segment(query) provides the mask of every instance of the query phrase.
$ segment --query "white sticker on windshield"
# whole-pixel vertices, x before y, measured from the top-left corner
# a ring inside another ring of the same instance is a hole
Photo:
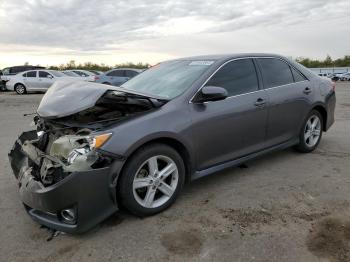
[[[213,64],[215,62],[213,61],[193,61],[188,65],[193,66],[209,66]]]

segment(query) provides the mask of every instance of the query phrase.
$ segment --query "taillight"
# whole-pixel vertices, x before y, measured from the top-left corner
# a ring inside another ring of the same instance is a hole
[[[96,75],[95,77],[94,75],[94,81],[96,81],[100,79],[100,77]]]

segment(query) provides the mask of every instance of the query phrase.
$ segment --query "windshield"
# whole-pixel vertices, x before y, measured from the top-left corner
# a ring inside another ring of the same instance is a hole
[[[60,72],[56,71],[49,70],[51,71],[47,71],[56,77],[63,77],[66,75]]]
[[[163,97],[167,99],[171,99],[179,95],[189,88],[210,66],[215,61],[195,61],[181,60],[179,61],[171,61],[162,63],[147,70],[123,84],[121,87],[138,92]]]

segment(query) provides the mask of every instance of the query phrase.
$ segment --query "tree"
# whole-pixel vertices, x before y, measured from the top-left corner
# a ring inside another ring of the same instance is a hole
[[[325,61],[324,59],[324,64],[327,68],[328,67],[333,65],[333,61],[330,55],[327,55]]]
[[[339,58],[335,60],[332,59],[330,55],[327,55],[325,59],[323,60],[312,59],[308,58],[300,57],[297,58],[296,61],[307,67],[315,68],[326,67],[350,67],[350,55],[346,55],[342,58]]]

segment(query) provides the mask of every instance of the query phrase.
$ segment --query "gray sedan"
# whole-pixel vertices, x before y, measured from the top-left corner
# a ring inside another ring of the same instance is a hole
[[[293,146],[297,150],[304,153],[313,152],[320,142],[323,132],[327,131],[334,122],[335,96],[334,86],[330,80],[319,77],[299,64],[282,56],[267,54],[240,54],[194,57],[167,61],[147,70],[124,84],[120,88],[85,82],[69,84],[56,82],[43,98],[35,116],[36,129],[22,134],[16,142],[9,155],[12,168],[20,186],[20,196],[30,216],[39,223],[57,230],[74,233],[87,230],[112,214],[122,205],[136,216],[154,215],[168,208],[176,199],[185,183],[239,164],[273,151]]]

